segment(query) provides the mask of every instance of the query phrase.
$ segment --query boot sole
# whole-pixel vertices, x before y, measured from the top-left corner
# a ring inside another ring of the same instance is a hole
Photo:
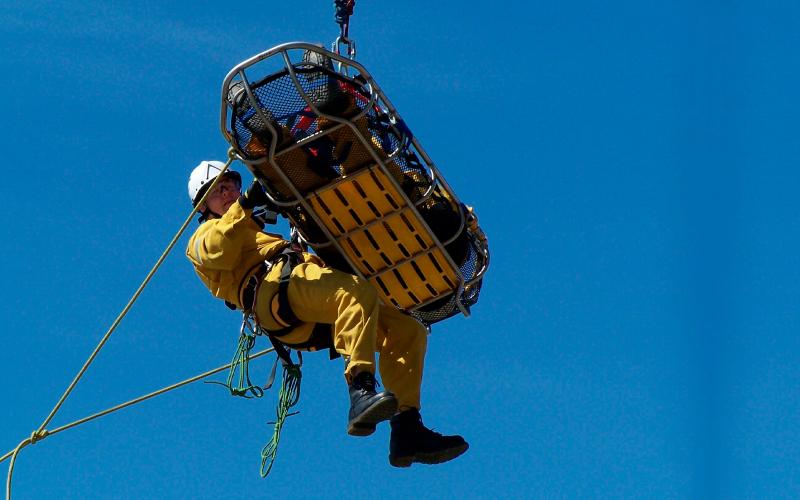
[[[347,433],[352,436],[364,437],[375,433],[377,423],[390,419],[396,412],[399,404],[393,394],[388,394],[376,402],[356,417],[348,422]]]
[[[402,468],[409,467],[414,463],[428,464],[429,465],[443,463],[454,459],[466,452],[469,447],[468,443],[463,444],[455,447],[428,453],[417,453],[411,456],[395,457],[389,455],[389,461],[392,466]]]

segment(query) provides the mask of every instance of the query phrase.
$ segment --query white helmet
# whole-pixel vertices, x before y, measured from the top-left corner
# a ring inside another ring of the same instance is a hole
[[[199,165],[195,167],[190,176],[188,183],[188,193],[193,205],[195,207],[209,186],[225,167],[225,163],[218,161],[201,161]],[[226,170],[224,176],[231,178],[241,186],[242,181],[239,173],[232,170]]]

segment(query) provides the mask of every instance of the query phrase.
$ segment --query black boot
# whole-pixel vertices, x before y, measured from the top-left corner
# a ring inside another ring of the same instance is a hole
[[[374,375],[368,372],[360,372],[353,380],[349,388],[351,402],[347,433],[354,436],[369,436],[375,431],[377,423],[390,419],[397,409],[398,404],[394,394],[387,392],[376,393],[375,388],[376,383]]]
[[[444,436],[425,427],[422,422],[421,417],[417,409],[411,409],[396,415],[391,419],[391,433],[389,461],[392,466],[399,467],[409,467],[412,463],[435,464],[442,463],[453,459],[464,453],[468,448],[468,443],[460,436]]]

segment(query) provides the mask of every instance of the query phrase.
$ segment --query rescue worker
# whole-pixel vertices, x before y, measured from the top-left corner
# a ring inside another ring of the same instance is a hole
[[[420,391],[427,338],[426,328],[415,319],[392,307],[381,304],[372,285],[356,276],[328,268],[315,254],[293,251],[289,241],[276,234],[267,233],[252,217],[254,208],[267,205],[269,200],[257,180],[242,194],[240,173],[227,170],[201,206],[196,206],[204,193],[224,168],[224,163],[204,160],[191,173],[188,185],[190,199],[201,215],[199,227],[190,239],[186,253],[201,280],[215,296],[243,310],[252,310],[258,323],[282,344],[292,348],[315,350],[331,347],[346,359],[345,378],[349,386],[350,404],[347,427],[348,435],[367,436],[374,432],[378,423],[390,419],[391,430],[389,462],[395,467],[409,467],[413,462],[431,464],[449,461],[465,452],[469,446],[461,436],[444,436],[425,427],[420,416]],[[376,392],[376,351],[379,355],[378,371],[387,391]]]

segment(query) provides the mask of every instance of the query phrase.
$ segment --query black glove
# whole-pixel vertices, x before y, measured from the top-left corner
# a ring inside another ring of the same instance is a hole
[[[270,205],[269,200],[260,183],[256,179],[239,198],[239,203],[243,209],[252,209],[257,206]]]

